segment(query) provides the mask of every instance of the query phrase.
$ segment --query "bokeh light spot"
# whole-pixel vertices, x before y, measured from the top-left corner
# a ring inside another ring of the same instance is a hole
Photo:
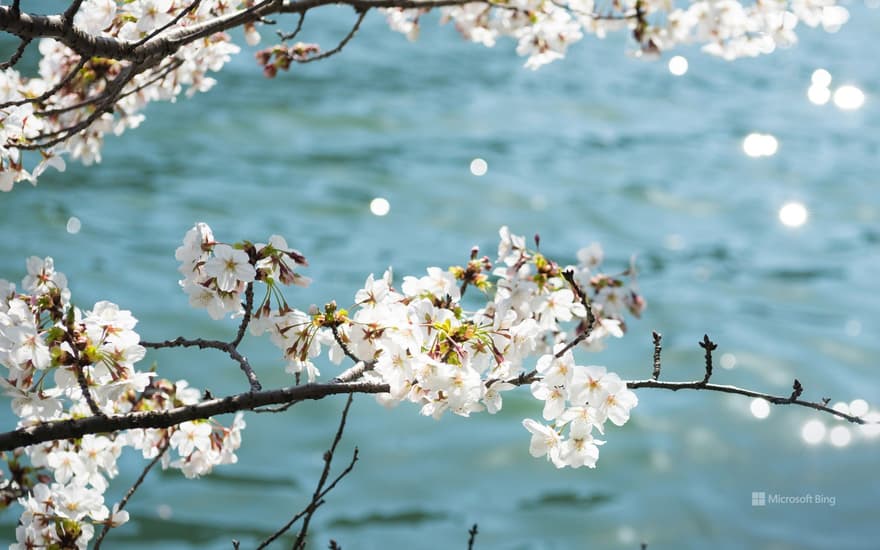
[[[807,94],[809,101],[817,105],[824,105],[828,103],[832,95],[830,89],[823,86],[813,85],[808,88]]]
[[[815,445],[821,442],[824,438],[826,434],[826,427],[820,420],[810,420],[804,424],[801,433],[803,439],[807,444]]]
[[[669,60],[668,65],[668,69],[670,73],[676,76],[682,76],[688,71],[689,65],[687,60],[684,56],[676,55]]]
[[[720,359],[720,363],[723,368],[728,369],[733,369],[736,365],[736,358],[734,354],[730,353],[723,353]]]
[[[371,213],[377,216],[384,216],[388,214],[390,210],[390,205],[389,201],[384,198],[379,197],[373,199],[370,203],[370,209]]]
[[[831,74],[826,70],[821,68],[814,71],[811,76],[811,81],[812,85],[819,87],[826,88],[831,85],[832,78]]]
[[[857,417],[862,417],[867,414],[870,408],[868,403],[863,399],[854,399],[849,405],[850,414]]]
[[[832,428],[829,435],[830,440],[832,444],[837,447],[844,447],[850,444],[852,437],[851,433],[848,427],[844,426],[837,426]]]
[[[809,214],[806,208],[802,203],[796,202],[790,202],[783,205],[778,212],[779,219],[782,224],[789,227],[798,227],[805,224],[809,216]]]
[[[480,158],[476,158],[471,161],[470,166],[470,170],[473,175],[478,176],[482,176],[486,174],[488,170],[488,163],[484,159]]]
[[[756,398],[751,401],[750,408],[751,414],[756,418],[760,419],[764,419],[768,417],[770,413],[770,407],[769,402],[764,399],[760,398]]]
[[[778,140],[773,136],[769,134],[751,133],[743,140],[742,148],[746,155],[754,158],[774,155],[778,150]]]
[[[66,231],[71,234],[77,234],[81,229],[81,222],[79,218],[73,216],[68,219],[66,226]]]
[[[837,107],[843,110],[856,110],[862,107],[865,101],[865,94],[858,88],[851,85],[845,85],[840,87],[834,92],[833,99],[834,102]]]

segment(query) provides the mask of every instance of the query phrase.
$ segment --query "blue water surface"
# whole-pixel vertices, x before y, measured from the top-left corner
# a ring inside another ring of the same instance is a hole
[[[624,38],[586,39],[572,48],[566,59],[535,72],[524,69],[509,40],[489,49],[460,41],[454,29],[427,16],[418,43],[389,32],[379,14],[369,14],[361,32],[341,55],[265,80],[247,49],[223,71],[211,93],[149,108],[143,126],[107,142],[100,165],[46,174],[35,189],[21,184],[1,200],[0,277],[19,281],[29,255],[53,256],[83,308],[104,298],[135,312],[143,339],[158,340],[180,335],[227,338],[235,328],[190,308],[179,286],[173,252],[192,223],[207,221],[219,240],[264,240],[276,232],[307,255],[312,287],[288,291],[289,301],[302,309],[334,299],[348,305],[367,275],[393,266],[398,277],[463,262],[474,244],[493,255],[499,226],[542,238],[542,249],[567,264],[579,248],[597,240],[605,246],[608,271],[623,270],[635,254],[648,310],[602,354],[580,357],[632,379],[651,375],[651,330],[664,333],[664,379],[702,377],[701,337],[708,332],[732,369],[717,368],[716,381],[788,396],[797,377],[809,399],[864,400],[880,408],[880,253],[880,60],[872,48],[880,30],[880,10],[852,3],[852,20],[836,35],[803,29],[799,46],[763,58],[724,62],[684,48],[691,69],[682,77],[671,76],[665,64],[628,58]],[[431,420],[407,403],[389,412],[364,395],[355,400],[337,467],[357,445],[361,459],[314,518],[311,547],[324,548],[332,537],[346,549],[466,548],[468,527],[480,524],[475,548],[512,549],[665,549],[869,549],[878,547],[878,442],[858,429],[808,409],[776,406],[763,421],[751,415],[749,398],[721,394],[639,390],[640,404],[624,428],[609,427],[597,470],[560,470],[530,455],[522,418],[539,416],[541,407],[524,390],[506,400],[501,414]],[[308,502],[344,401],[330,399],[296,406],[285,414],[249,414],[239,462],[201,480],[186,480],[176,470],[153,475],[130,504],[132,521],[108,537],[109,548],[230,548],[233,537],[250,549]],[[239,369],[218,353],[178,350],[149,353],[161,373],[222,395],[247,389]],[[868,96],[863,108],[849,112],[808,102],[805,91],[815,68],[830,70],[833,86],[855,84]],[[263,339],[251,339],[244,347],[266,388],[291,384],[276,349]],[[349,9],[330,8],[309,18],[303,38],[330,47],[353,20]],[[851,430],[849,445],[807,444],[800,433],[810,419]],[[769,158],[749,158],[741,144],[751,131],[775,135],[780,150]],[[144,466],[134,453],[126,455],[107,499],[117,500]],[[790,200],[809,210],[808,223],[795,229],[781,224],[776,213]],[[814,503],[751,505],[754,494],[812,497]],[[369,202],[386,197],[392,209],[384,218],[370,214]],[[0,540],[12,541],[16,516],[5,512]],[[476,156],[488,161],[488,174],[474,177],[468,166]],[[83,223],[76,235],[64,230],[72,215]]]

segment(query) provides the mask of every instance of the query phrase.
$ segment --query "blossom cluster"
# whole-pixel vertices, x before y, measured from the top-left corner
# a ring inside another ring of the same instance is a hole
[[[546,453],[556,466],[594,466],[598,453],[590,435],[593,428],[602,431],[605,420],[621,426],[638,400],[618,376],[600,367],[576,366],[571,350],[576,344],[590,351],[600,350],[608,336],[621,337],[625,328],[623,312],[639,315],[646,303],[624,278],[599,272],[603,250],[596,244],[578,251],[578,264],[563,268],[540,252],[527,248],[525,239],[502,227],[496,265],[473,248],[468,264],[445,269],[430,266],[423,277],[406,276],[397,289],[390,269],[379,278],[371,274],[356,295],[350,311],[333,303],[307,312],[291,307],[276,291],[276,284],[298,282],[286,260],[302,258],[278,236],[270,237],[270,245],[253,245],[246,242],[232,246],[215,244],[209,226],[198,224],[188,232],[177,255],[186,278],[180,282],[194,306],[206,308],[214,319],[239,312],[241,290],[254,279],[267,283],[266,299],[257,307],[249,328],[254,336],[268,332],[273,343],[282,350],[288,372],[315,381],[321,374],[313,360],[326,351],[330,361],[339,364],[347,357],[357,363],[360,380],[389,385],[390,391],[376,398],[389,407],[406,400],[418,404],[422,414],[438,418],[447,411],[463,416],[486,409],[493,414],[502,408],[502,393],[531,382],[533,397],[544,402],[544,418],[557,423],[551,428],[527,419],[526,428],[547,438],[553,431],[556,443],[545,442]],[[476,310],[466,311],[463,295],[470,286],[480,293]],[[270,265],[286,270],[287,278],[266,271]],[[560,434],[567,428],[571,438],[563,441]],[[527,361],[538,357],[534,370]],[[223,307],[224,299],[236,307]],[[623,275],[635,275],[631,267]]]
[[[188,231],[176,253],[183,279],[179,282],[195,308],[203,308],[215,319],[244,314],[253,335],[266,333],[282,351],[288,373],[314,381],[321,375],[313,360],[324,353],[337,365],[347,358],[356,363],[346,380],[388,384],[389,391],[376,397],[388,407],[407,400],[418,405],[422,414],[438,418],[447,411],[464,416],[486,409],[491,415],[502,409],[502,393],[530,383],[532,396],[543,403],[544,424],[528,418],[522,424],[532,435],[531,454],[548,457],[557,467],[595,467],[600,441],[592,437],[593,430],[603,433],[606,420],[621,426],[638,400],[619,377],[601,367],[577,365],[572,349],[598,350],[608,336],[622,337],[624,310],[636,315],[646,306],[632,284],[633,269],[615,276],[600,272],[602,249],[596,244],[578,251],[576,265],[562,267],[538,250],[527,247],[525,238],[501,228],[497,259],[494,263],[474,248],[466,265],[428,268],[425,276],[406,276],[398,288],[389,269],[380,278],[370,274],[349,311],[334,302],[307,312],[289,306],[278,285],[306,285],[309,281],[295,270],[307,264],[304,256],[275,234],[265,243],[223,243],[216,241],[210,227],[201,222]],[[22,428],[56,420],[168,410],[199,404],[202,395],[184,381],[170,382],[135,367],[146,356],[132,313],[104,300],[85,311],[73,305],[65,276],[56,270],[52,258],[31,257],[21,287],[0,279],[0,362],[6,370],[0,381]],[[228,428],[212,420],[194,420],[164,429],[136,429],[40,443],[3,455],[10,476],[0,484],[0,495],[7,506],[17,498],[23,509],[12,548],[56,547],[85,548],[94,535],[96,526],[115,527],[129,520],[119,503],[108,509],[103,493],[118,472],[117,461],[126,446],[191,478],[209,473],[215,465],[235,463],[245,422],[240,412]],[[254,303],[255,284],[265,284],[265,298]]]
[[[175,101],[186,87],[186,96],[210,89],[216,82],[208,73],[219,71],[239,49],[225,32],[215,32],[191,41],[182,40],[180,47],[153,65],[136,67],[132,62],[99,57],[84,59],[68,47],[50,38],[39,41],[39,76],[23,76],[13,66],[0,71],[0,191],[10,191],[17,181],[35,181],[49,167],[65,170],[64,154],[88,164],[100,161],[102,142],[109,132],[117,135],[142,123],[144,106],[153,101]],[[696,0],[680,6],[666,0],[622,0],[603,5],[592,0],[473,0],[439,9],[443,21],[451,21],[465,39],[491,47],[503,36],[514,38],[518,55],[527,57],[526,66],[534,69],[565,56],[568,46],[590,33],[603,38],[608,32],[623,31],[633,36],[637,54],[654,56],[681,43],[701,43],[706,52],[729,59],[772,52],[776,47],[794,44],[798,22],[834,31],[847,21],[849,12],[833,0],[778,0],[748,4],[735,0]],[[72,20],[76,31],[129,44],[172,36],[255,7],[249,0],[84,0]],[[294,63],[315,57],[322,49],[316,44],[298,42],[290,46],[283,42],[258,52],[256,57],[265,75],[271,78]],[[385,8],[389,26],[415,40],[418,34],[420,19],[430,8]],[[256,45],[261,38],[254,18],[242,18],[246,43]],[[28,169],[22,153],[29,150],[39,151],[39,162]]]
[[[74,51],[52,38],[39,41],[39,76],[28,77],[11,68],[0,71],[0,191],[10,191],[18,181],[34,182],[48,166],[64,171],[65,164],[61,156],[65,154],[88,165],[101,160],[100,150],[106,133],[118,135],[130,128],[136,128],[144,119],[142,112],[151,101],[174,101],[186,89],[186,96],[209,90],[216,82],[208,73],[219,71],[239,49],[225,33],[216,33],[180,47],[168,58],[134,76],[120,91],[113,88],[132,66],[129,62],[96,57],[84,60]],[[96,37],[106,37],[135,44],[157,32],[170,33],[230,14],[246,6],[246,1],[204,0],[194,3],[188,0],[84,0],[72,22],[78,30]],[[26,169],[21,152],[35,145],[40,149],[40,162],[31,170]],[[95,117],[95,107],[100,106],[108,94],[116,92],[118,96],[112,103],[114,108]],[[251,27],[245,38],[254,43],[260,38]],[[68,135],[68,129],[79,129]]]
[[[11,409],[19,418],[18,427],[32,426],[42,422],[100,415],[111,416],[140,411],[161,411],[200,402],[201,394],[183,381],[175,383],[155,378],[154,373],[135,370],[135,364],[146,356],[132,314],[107,301],[97,302],[91,310],[84,311],[72,305],[66,277],[55,269],[53,259],[32,257],[27,262],[28,274],[22,282],[22,292],[17,292],[14,284],[0,279],[0,363],[6,370],[0,378],[0,385],[11,399]],[[37,444],[3,456],[10,470],[10,479],[3,482],[3,494],[21,494],[19,501],[24,509],[16,533],[17,543],[10,548],[85,548],[94,535],[95,525],[117,526],[128,520],[128,514],[116,505],[111,512],[104,503],[104,494],[110,480],[118,474],[117,461],[124,447],[131,446],[150,459],[162,454],[163,467],[179,468],[188,478],[208,473],[216,465],[236,462],[235,450],[240,446],[244,419],[238,415],[229,429],[213,421],[188,422],[166,429],[140,429]]]
[[[602,39],[608,32],[627,31],[633,36],[636,55],[653,57],[680,44],[702,43],[704,52],[730,59],[770,53],[778,47],[785,47],[796,43],[795,28],[800,21],[811,27],[821,26],[828,31],[838,30],[849,18],[849,11],[832,0],[781,0],[748,4],[735,0],[701,0],[678,3],[665,0],[624,0],[604,4],[590,0],[565,0],[548,2],[543,0],[506,0],[499,2],[474,2],[440,8],[444,22],[451,22],[466,40],[492,47],[500,37],[510,37],[517,41],[516,53],[527,58],[526,67],[534,69],[564,57],[569,46],[591,33]],[[386,13],[389,26],[413,40],[418,36],[420,17],[429,10],[417,8],[387,8]]]

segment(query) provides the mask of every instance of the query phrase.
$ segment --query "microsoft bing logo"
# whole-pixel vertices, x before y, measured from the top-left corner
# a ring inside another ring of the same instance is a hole
[[[752,492],[752,506],[766,506],[766,496],[765,492]]]

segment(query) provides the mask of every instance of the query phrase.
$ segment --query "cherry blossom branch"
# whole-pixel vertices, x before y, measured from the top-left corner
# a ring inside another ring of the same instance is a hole
[[[152,460],[143,470],[137,479],[120,501],[114,512],[122,511],[130,499],[143,482],[150,471],[162,458],[169,448],[168,442],[161,448],[156,456]],[[108,519],[96,540],[93,550],[99,550],[105,537],[112,527]]]
[[[188,421],[211,418],[218,415],[254,409],[260,407],[310,400],[318,400],[332,395],[362,393],[369,394],[386,393],[390,391],[389,384],[359,383],[345,383],[307,384],[257,392],[245,392],[164,411],[137,412],[111,416],[98,416],[40,423],[0,434],[0,452],[49,441],[78,438],[88,434],[97,434],[137,428],[167,428]]]
[[[94,36],[74,27],[64,15],[43,15],[22,13],[13,6],[0,6],[0,30],[16,35],[23,39],[54,38],[84,57],[99,57],[143,63],[151,59],[164,58],[174,54],[181,47],[200,39],[247,24],[255,23],[272,14],[300,14],[319,7],[331,5],[347,5],[360,12],[375,8],[429,9],[439,7],[464,5],[469,3],[488,4],[488,0],[309,0],[294,2],[279,0],[265,0],[245,10],[221,16],[159,36],[155,36],[146,41],[131,42],[104,36]]]
[[[40,134],[29,145],[17,145],[19,149],[25,150],[44,149],[62,142],[79,132],[87,128],[105,114],[113,110],[113,102],[122,88],[135,74],[136,65],[131,65],[118,74],[105,93],[94,99],[95,108],[93,113],[81,121],[73,125],[62,128],[56,131]]]
[[[73,0],[68,8],[62,15],[62,20],[65,25],[69,27],[73,25],[73,20],[76,14],[79,10],[84,0]]]
[[[112,81],[108,82],[104,90],[100,93],[92,97],[89,97],[77,103],[54,109],[47,109],[40,112],[41,116],[54,116],[101,103],[118,100],[118,95],[127,83],[138,74],[132,65],[127,65]],[[36,139],[51,137],[65,131],[63,130],[50,134],[39,134]]]
[[[342,437],[345,427],[348,413],[354,397],[350,394],[342,412],[339,425],[333,441],[329,450],[325,452],[323,457],[324,465],[322,472],[311,500],[307,506],[277,531],[267,538],[256,549],[261,550],[288,531],[299,519],[304,518],[302,527],[293,545],[294,550],[301,550],[305,548],[305,540],[311,519],[319,507],[325,503],[324,497],[336,486],[339,481],[351,472],[358,458],[358,448],[354,450],[352,459],[348,466],[325,488],[336,449]]]
[[[139,92],[154,84],[163,80],[172,72],[184,64],[184,60],[177,58],[172,58],[171,61],[164,66],[156,69],[156,74],[151,77],[150,79],[134,88],[121,93],[116,97],[114,101],[117,101],[131,95]],[[129,78],[129,82],[135,77],[144,72],[144,71],[133,75]]]
[[[563,357],[567,352],[575,347],[591,335],[596,319],[592,309],[592,303],[588,296],[580,287],[574,278],[574,272],[571,270],[565,270],[561,274],[564,279],[568,282],[572,289],[575,299],[580,301],[586,310],[586,320],[581,330],[568,342],[558,351],[553,355],[558,359]],[[532,370],[505,381],[518,386],[529,384],[539,379],[537,370]],[[486,382],[487,387],[498,380],[491,379]]]

